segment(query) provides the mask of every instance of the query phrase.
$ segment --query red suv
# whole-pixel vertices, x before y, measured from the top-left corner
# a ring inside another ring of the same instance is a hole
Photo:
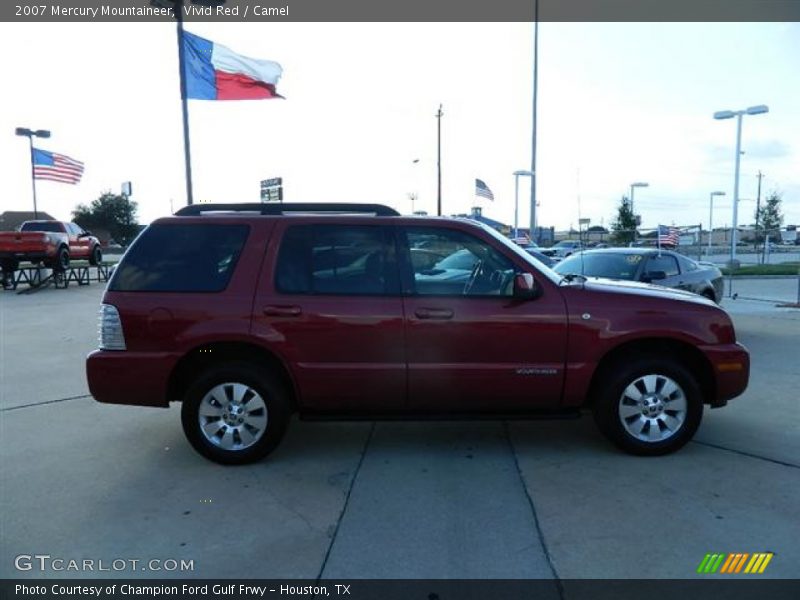
[[[304,418],[419,418],[469,416],[499,419],[592,412],[601,431],[622,450],[641,455],[665,454],[681,447],[693,436],[701,421],[704,403],[717,408],[745,390],[749,375],[749,354],[736,340],[731,318],[711,301],[691,293],[648,285],[557,275],[497,232],[467,219],[403,217],[381,205],[302,204],[191,205],[150,225],[127,251],[109,283],[101,305],[100,348],[86,358],[90,391],[99,402],[166,407],[170,401],[182,401],[182,424],[190,443],[204,456],[220,463],[243,463],[261,459],[279,444],[293,412]]]

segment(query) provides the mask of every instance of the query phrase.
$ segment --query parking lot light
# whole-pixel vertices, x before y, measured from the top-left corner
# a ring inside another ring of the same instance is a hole
[[[32,188],[34,209],[34,220],[38,219],[35,178],[34,165],[35,164],[34,157],[33,137],[49,138],[51,135],[51,131],[42,129],[34,130],[28,128],[18,127],[15,130],[15,135],[29,138]]]
[[[769,111],[768,106],[764,105],[756,105],[741,110],[735,111],[727,110],[714,112],[713,116],[715,120],[724,120],[737,117],[737,133],[735,159],[735,173],[733,199],[733,215],[731,245],[731,253],[730,264],[731,268],[735,268],[736,262],[736,253],[738,218],[739,182],[741,147],[742,115],[753,115],[763,114]]]

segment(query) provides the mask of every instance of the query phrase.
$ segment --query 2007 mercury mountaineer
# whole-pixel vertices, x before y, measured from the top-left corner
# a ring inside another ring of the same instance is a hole
[[[718,408],[745,390],[749,375],[749,353],[738,343],[728,313],[699,295],[649,285],[557,276],[497,232],[465,219],[403,217],[382,205],[300,204],[191,205],[150,225],[127,251],[110,281],[101,305],[100,347],[86,358],[90,392],[100,402],[164,407],[181,400],[183,429],[196,451],[220,463],[243,463],[261,459],[277,446],[294,411],[302,418],[399,418],[463,417],[506,418],[592,412],[601,431],[624,451],[644,455],[666,454],[683,446],[698,429],[705,404]]]

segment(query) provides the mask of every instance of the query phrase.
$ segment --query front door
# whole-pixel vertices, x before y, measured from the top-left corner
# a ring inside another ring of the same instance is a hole
[[[564,301],[557,287],[533,266],[489,236],[472,235],[453,227],[401,227],[400,235],[403,252],[407,350],[410,408],[423,411],[434,410],[447,412],[516,411],[557,407],[560,401],[564,378],[567,327]],[[531,272],[544,293],[536,299],[520,300],[513,297],[513,280],[515,273]],[[439,257],[431,266],[430,255]]]

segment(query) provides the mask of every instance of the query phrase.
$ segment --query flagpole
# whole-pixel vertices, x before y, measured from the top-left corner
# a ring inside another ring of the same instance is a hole
[[[33,136],[29,136],[30,149],[31,171],[31,175],[33,196],[34,216],[34,220],[38,220],[37,200],[35,179],[35,170],[34,153],[34,149],[32,140]]]
[[[177,0],[175,4],[177,27],[177,36],[179,63],[180,86],[181,92],[184,145],[186,186],[187,198],[187,204],[192,206],[193,200],[190,141],[189,129],[188,102],[184,67],[185,59],[185,53],[183,41],[183,20],[182,16],[183,4],[183,0]]]

